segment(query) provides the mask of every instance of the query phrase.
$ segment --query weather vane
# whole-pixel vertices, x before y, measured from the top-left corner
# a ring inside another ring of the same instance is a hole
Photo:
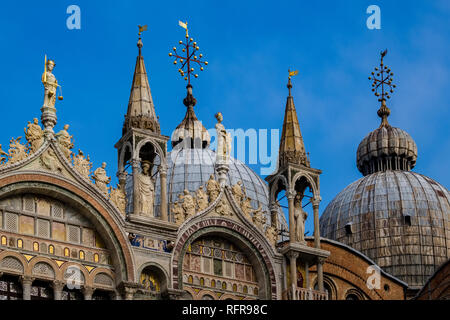
[[[203,54],[198,54],[199,48],[197,42],[195,42],[193,38],[189,38],[187,22],[179,21],[179,25],[186,30],[186,38],[185,42],[180,40],[179,43],[181,45],[183,53],[179,55],[177,52],[177,48],[173,47],[173,52],[168,53],[170,57],[174,57],[175,59],[173,63],[176,65],[179,62],[181,65],[178,71],[183,78],[184,76],[184,80],[188,81],[188,86],[190,86],[191,75],[192,73],[196,79],[199,74],[194,73],[195,69],[192,65],[196,63],[200,69],[200,71],[204,71],[203,65],[208,65],[208,61],[201,61]]]
[[[288,77],[288,85],[287,85],[289,92],[289,96],[291,96],[291,87],[292,89],[291,77],[294,76],[298,75],[298,70],[290,71],[292,70],[288,69],[289,76]]]
[[[389,108],[386,105],[386,98],[390,99],[391,95],[396,87],[396,85],[392,83],[394,73],[390,71],[392,70],[388,66],[384,65],[383,60],[387,53],[387,49],[379,54],[381,55],[380,67],[375,67],[375,71],[370,74],[372,75],[368,79],[373,81],[372,86],[372,90],[375,96],[379,97],[377,100],[381,102],[381,106],[377,113],[382,119],[381,127],[382,126],[388,125],[387,118],[389,116],[390,112]]]

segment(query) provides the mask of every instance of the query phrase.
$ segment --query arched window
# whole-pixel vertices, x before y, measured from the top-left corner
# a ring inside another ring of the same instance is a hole
[[[84,260],[85,259],[85,255],[84,251],[80,250],[79,253],[79,259]]]
[[[1,245],[6,246],[7,244],[7,237],[6,236],[2,236],[1,239]]]
[[[192,285],[193,281],[193,276],[192,275],[188,277],[188,283],[191,283]]]
[[[54,253],[55,248],[54,247],[53,245],[49,245],[48,249],[48,253],[53,255]]]
[[[224,282],[222,282],[222,289],[225,290],[227,289],[227,284],[224,280]]]
[[[233,284],[232,289],[234,292],[237,292],[237,285],[235,284]]]
[[[39,243],[38,242],[34,242],[33,245],[33,250],[35,251],[39,251]]]
[[[204,278],[200,278],[200,285],[203,286],[204,286],[205,281]]]
[[[243,293],[246,294],[248,293],[248,288],[249,287],[245,286],[243,288]]]
[[[94,255],[94,262],[98,263],[99,261],[99,256],[96,252]]]
[[[215,280],[211,280],[211,287],[214,288],[216,287],[216,281]]]
[[[17,242],[17,247],[19,248],[23,248],[23,240],[22,239],[18,239]]]
[[[64,251],[64,255],[65,257],[69,257],[70,256],[70,252],[69,248],[65,248]]]

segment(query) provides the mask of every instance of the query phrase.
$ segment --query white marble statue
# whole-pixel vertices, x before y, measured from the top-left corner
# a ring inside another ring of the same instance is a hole
[[[33,122],[34,123],[28,122],[27,128],[24,129],[25,135],[26,138],[29,144],[31,152],[33,153],[37,151],[39,149],[43,142],[43,131],[39,124],[38,123],[38,119],[34,117]]]
[[[95,182],[95,184],[100,190],[103,194],[108,195],[108,189],[107,184],[109,184],[111,180],[111,178],[107,176],[105,168],[106,168],[106,162],[103,162],[101,166],[95,170],[93,175],[92,176]]]
[[[139,214],[145,216],[152,217],[154,208],[154,185],[155,181],[151,176],[150,167],[150,163],[146,161],[143,161],[141,166],[143,171],[138,175],[138,189],[137,189],[139,197],[138,196],[139,202]]]
[[[230,153],[231,149],[231,135],[226,130],[223,124],[222,125],[223,117],[219,111],[215,116],[218,121],[215,126],[217,135],[217,144],[216,159],[216,163],[220,164],[224,164],[228,163]]]
[[[302,198],[303,198],[301,194],[297,194],[295,197],[294,202],[294,220],[296,241],[301,242],[305,242],[304,237],[304,232],[305,228],[304,227],[307,216],[307,214],[302,208]]]

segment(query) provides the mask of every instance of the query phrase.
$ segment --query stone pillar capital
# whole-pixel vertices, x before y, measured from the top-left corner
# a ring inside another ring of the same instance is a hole
[[[288,258],[293,259],[297,259],[299,255],[299,253],[294,251],[290,251],[286,254]]]
[[[314,207],[318,207],[322,199],[320,196],[315,196],[311,201],[311,202],[313,206]]]
[[[285,193],[288,200],[293,200],[295,197],[297,193],[295,190],[291,189],[290,190],[286,190],[286,192]]]
[[[62,291],[65,285],[65,282],[64,281],[56,280],[51,283],[51,287],[56,291]]]
[[[327,258],[321,257],[317,257],[317,264],[323,265],[325,263],[326,259]]]
[[[28,285],[30,285],[31,287],[32,282],[36,279],[32,277],[27,275],[25,275],[20,277],[20,282],[21,282],[23,286]]]
[[[167,175],[167,169],[168,169],[166,164],[164,163],[162,163],[159,168],[160,175]]]
[[[131,164],[133,168],[139,168],[140,164],[140,159],[131,159]]]

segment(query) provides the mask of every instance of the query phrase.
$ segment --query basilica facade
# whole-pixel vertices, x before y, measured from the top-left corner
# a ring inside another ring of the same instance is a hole
[[[366,137],[358,149],[358,167],[364,176],[340,193],[328,206],[319,220],[321,170],[313,168],[307,155],[294,102],[290,74],[277,170],[264,180],[242,162],[230,157],[231,141],[220,112],[216,114],[217,150],[210,149],[210,135],[195,115],[196,100],[189,82],[183,103],[187,112],[169,139],[161,130],[151,92],[142,52],[143,43],[139,37],[137,56],[128,106],[121,135],[116,144],[118,185],[112,185],[107,163],[93,169],[90,158],[74,145],[69,125],[61,126],[57,114],[57,79],[53,73],[54,61],[48,60],[42,78],[44,97],[40,120],[35,118],[26,125],[24,138],[11,138],[8,153],[0,148],[0,300],[106,300],[113,299],[142,300],[153,299],[254,300],[259,299],[320,300],[333,299],[382,300],[416,298],[448,298],[448,267],[450,232],[449,218],[450,195],[447,189],[431,179],[411,171],[417,159],[417,148],[410,135],[386,122],[389,112],[384,100],[378,113],[382,119],[382,125]],[[305,236],[304,223],[309,214],[314,222],[314,236]],[[287,218],[279,200],[287,198]],[[439,288],[433,295],[426,293],[430,285]]]

